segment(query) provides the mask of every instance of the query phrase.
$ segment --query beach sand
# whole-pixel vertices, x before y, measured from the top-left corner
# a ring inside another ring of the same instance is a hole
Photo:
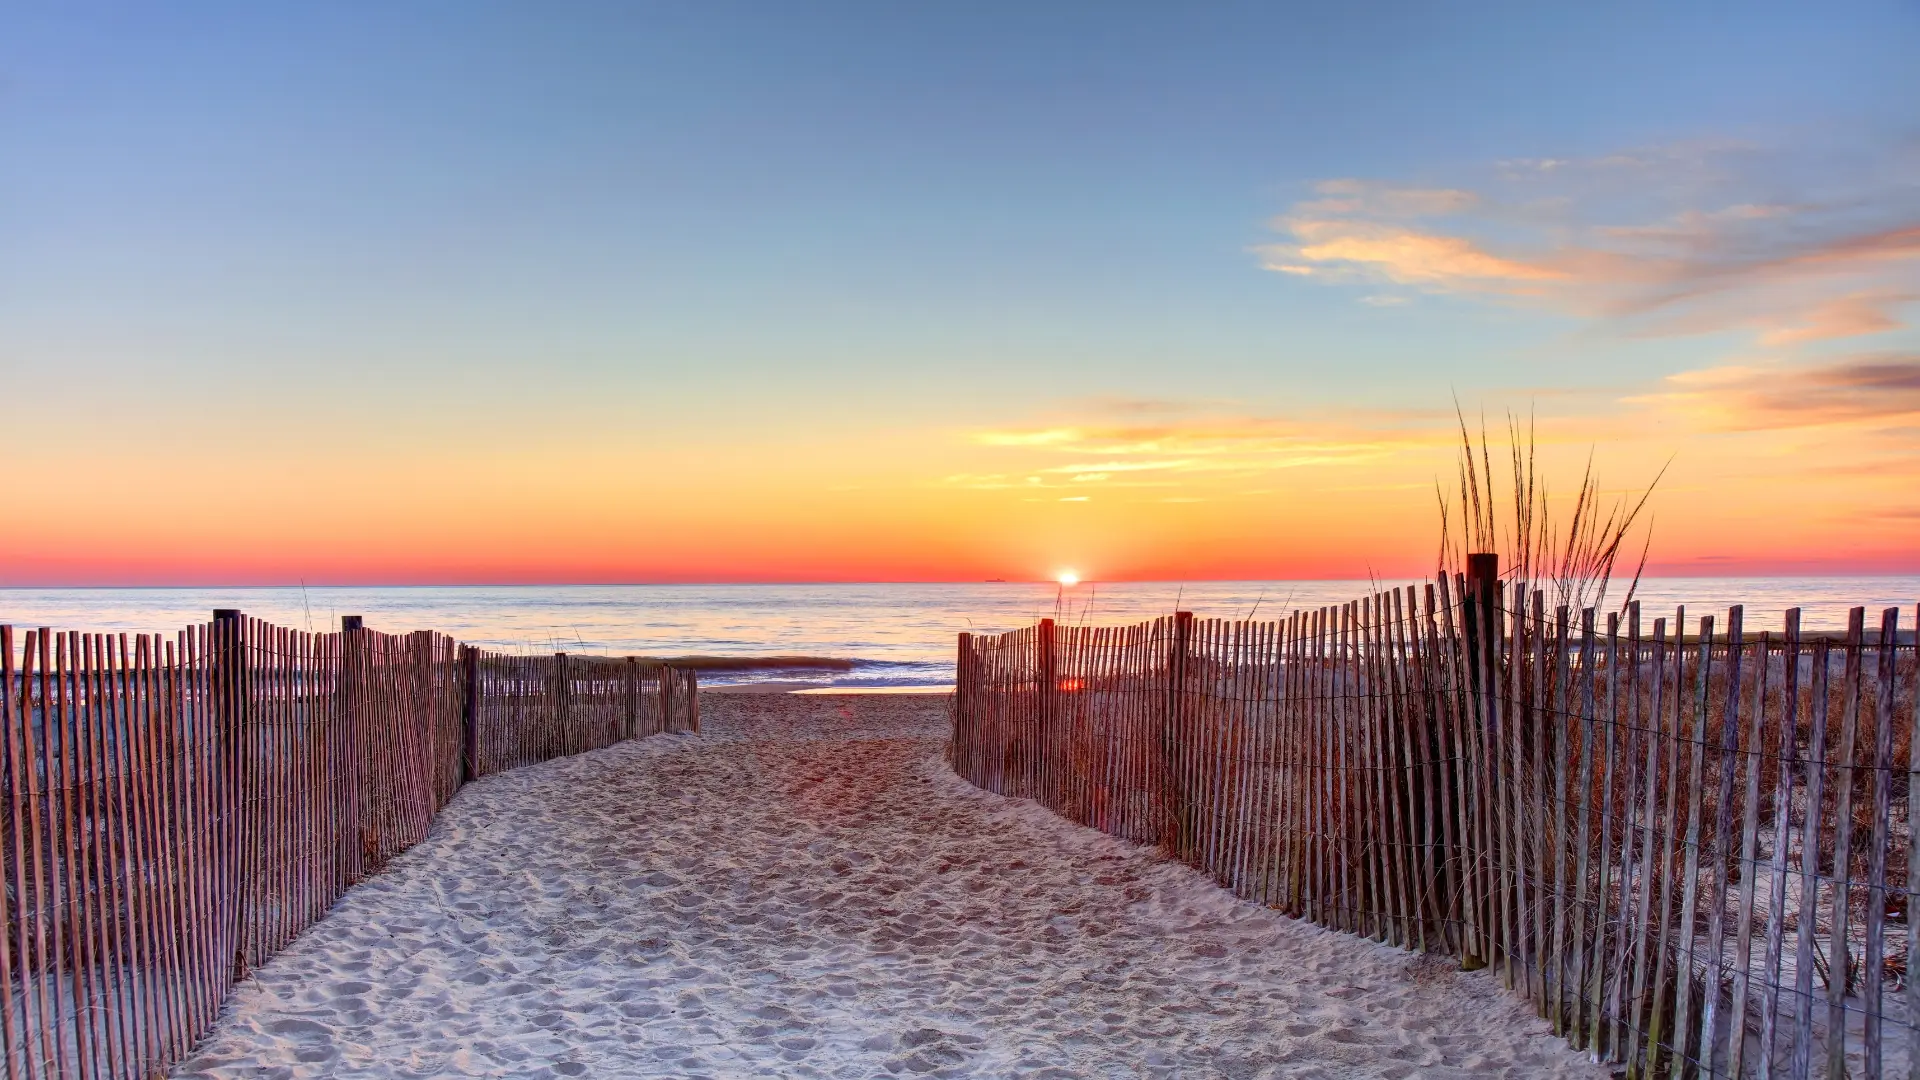
[[[947,699],[927,696],[716,695],[703,701],[703,735],[667,735],[499,775],[463,789],[428,838],[342,900],[332,914],[241,986],[213,1033],[175,1075],[229,1077],[880,1077],[1290,1077],[1603,1076],[1485,973],[1303,924],[1235,898],[1153,851],[1069,824],[1033,804],[983,793],[953,776],[941,760]]]

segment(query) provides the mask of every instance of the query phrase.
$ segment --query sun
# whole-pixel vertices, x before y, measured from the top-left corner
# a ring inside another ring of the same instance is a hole
[[[1079,575],[1074,571],[1069,569],[1061,571],[1056,578],[1060,586],[1070,588],[1076,586],[1080,580]]]

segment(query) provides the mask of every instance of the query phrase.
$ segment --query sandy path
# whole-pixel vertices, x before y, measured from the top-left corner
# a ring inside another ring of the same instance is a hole
[[[332,915],[243,986],[213,1035],[176,1074],[233,1077],[627,1076],[640,1077],[870,1077],[892,1075],[1066,1077],[1601,1076],[1488,977],[1289,920],[1230,897],[1178,864],[961,783],[939,763],[945,699],[714,695],[705,701],[706,735],[661,737],[495,777],[463,791],[427,840],[342,900]]]

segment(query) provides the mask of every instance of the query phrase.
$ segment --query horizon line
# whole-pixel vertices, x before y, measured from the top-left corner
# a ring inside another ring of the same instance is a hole
[[[1051,577],[991,579],[975,578],[903,579],[809,579],[662,581],[565,581],[379,582],[246,584],[224,583],[114,584],[90,583],[20,584],[0,582],[0,590],[124,590],[215,589],[248,590],[359,589],[586,588],[767,587],[907,585],[1061,584]],[[1071,588],[1105,585],[1198,584],[1228,584],[1288,582],[1374,582],[1382,576],[1366,577],[1299,577],[1141,578],[1083,579]],[[1905,571],[1739,572],[1649,573],[1639,579],[1794,578],[1832,577],[1837,578],[1920,577],[1920,568]],[[1413,575],[1405,580],[1427,580],[1427,575]]]

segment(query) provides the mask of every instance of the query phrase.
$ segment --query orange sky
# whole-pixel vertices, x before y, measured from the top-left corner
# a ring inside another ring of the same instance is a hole
[[[0,561],[11,584],[603,582],[753,580],[957,580],[1046,577],[1066,565],[1098,579],[1412,577],[1432,567],[1437,539],[1434,481],[1454,482],[1452,416],[1348,416],[1322,421],[1249,416],[1167,404],[1107,402],[1034,411],[1028,422],[964,428],[846,428],[828,437],[731,425],[711,435],[558,438],[546,452],[502,451],[475,439],[404,438],[318,449],[272,445],[264,422],[222,433],[178,432],[148,448],[101,439],[13,473],[11,526],[0,533]],[[1590,447],[1610,493],[1640,487],[1674,459],[1652,502],[1656,571],[1668,573],[1907,572],[1917,570],[1914,458],[1903,449],[1911,414],[1786,425],[1724,415],[1728,395],[1702,411],[1685,384],[1579,415],[1540,416],[1539,454],[1549,482],[1570,493]]]
[[[1509,412],[1537,418],[1543,472],[1569,494],[1591,452],[1609,492],[1634,492],[1672,462],[1651,504],[1656,573],[1920,572],[1920,139],[1920,23],[1909,12],[1717,11],[1501,6],[1393,19],[1346,9],[1115,10],[1091,36],[1082,18],[981,6],[852,17],[775,4],[748,18],[696,5],[675,21],[623,6],[567,12],[484,6],[458,18],[334,5],[274,6],[217,17],[196,8],[21,15],[0,43],[0,584],[277,584],[1022,579],[1072,566],[1091,579],[1412,577],[1432,570],[1438,542],[1434,484],[1454,476],[1455,404],[1499,433]]]

